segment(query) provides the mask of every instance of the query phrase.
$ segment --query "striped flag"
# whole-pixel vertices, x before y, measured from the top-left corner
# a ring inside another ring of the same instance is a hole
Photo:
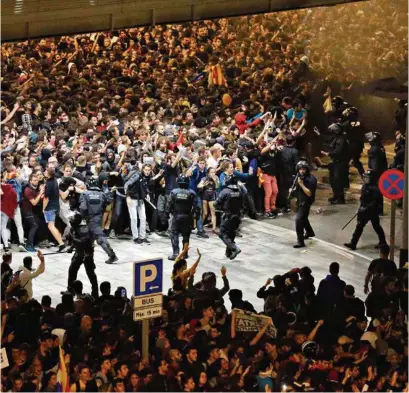
[[[67,371],[62,348],[61,349],[61,345],[59,348],[59,359],[57,375],[57,392],[70,392],[70,388],[68,372]]]
[[[209,86],[214,85],[220,85],[227,86],[227,83],[223,74],[222,67],[218,64],[214,65],[209,65],[209,73],[208,82]]]

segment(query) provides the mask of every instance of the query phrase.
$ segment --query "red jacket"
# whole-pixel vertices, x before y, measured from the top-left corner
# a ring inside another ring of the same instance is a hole
[[[250,127],[252,127],[259,124],[261,121],[261,119],[257,119],[252,122],[247,124],[246,121],[246,115],[243,113],[237,113],[234,118],[235,118],[235,125],[237,126],[240,135],[244,134],[245,130]]]
[[[10,184],[1,184],[1,189],[3,194],[1,196],[1,212],[5,213],[9,218],[13,218],[15,213],[15,211],[18,205],[17,200],[17,195],[15,191]]]

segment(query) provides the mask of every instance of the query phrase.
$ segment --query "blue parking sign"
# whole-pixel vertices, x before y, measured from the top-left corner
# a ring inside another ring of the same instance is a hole
[[[139,261],[134,263],[134,292],[133,294],[135,297],[153,294],[162,293],[163,264],[163,259],[154,259],[152,260],[145,260]]]

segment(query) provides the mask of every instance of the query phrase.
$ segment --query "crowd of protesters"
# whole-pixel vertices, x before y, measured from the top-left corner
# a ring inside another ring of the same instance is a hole
[[[48,296],[39,301],[33,299],[31,280],[45,271],[45,264],[40,251],[40,267],[33,272],[32,257],[26,257],[16,276],[10,269],[12,240],[20,251],[36,252],[38,248],[56,246],[60,252],[65,249],[63,234],[90,179],[97,176],[101,190],[114,194],[114,200],[106,206],[101,225],[107,236],[143,245],[154,241],[153,233],[167,237],[169,218],[167,202],[181,172],[190,178],[189,188],[198,194],[201,214],[195,224],[198,237],[205,238],[219,234],[214,202],[226,175],[234,175],[244,182],[258,212],[268,219],[289,211],[288,193],[299,157],[305,157],[311,162],[311,144],[322,144],[320,134],[326,130],[315,128],[332,108],[322,107],[324,100],[379,76],[400,76],[402,67],[407,67],[407,23],[401,23],[400,1],[396,6],[385,0],[376,0],[347,6],[226,19],[34,40],[2,44],[1,237],[4,251],[2,269],[2,346],[6,349],[10,366],[2,371],[2,391],[56,391],[62,363],[58,346],[62,345],[72,391],[364,391],[407,390],[407,270],[397,270],[383,245],[380,258],[371,263],[365,281],[366,305],[354,296],[354,288],[338,278],[339,266],[334,263],[316,291],[311,270],[305,267],[274,277],[274,286],[261,287],[257,295],[265,300],[264,310],[255,310],[238,289],[230,290],[225,268],[221,272],[224,288],[216,289],[216,275],[210,271],[195,281],[195,265],[189,269],[182,256],[175,263],[172,288],[166,298],[162,318],[152,320],[150,359],[141,359],[140,324],[132,322],[131,305],[120,287],[112,296],[109,282],[101,283],[99,298],[82,293],[82,282],[73,283],[74,294],[66,294],[54,309]],[[234,308],[263,313],[271,318],[257,333],[243,333],[236,329]],[[318,92],[321,100],[315,108],[311,97]],[[276,337],[267,334],[270,325],[275,325]],[[403,117],[396,116],[396,131],[405,129],[398,123]],[[65,340],[57,333],[65,330]]]
[[[8,357],[9,366],[2,370],[2,391],[54,392],[59,391],[119,392],[156,391],[161,392],[184,391],[192,392],[221,391],[269,392],[274,391],[312,391],[357,392],[408,391],[407,292],[407,265],[398,271],[393,261],[388,260],[389,246],[381,246],[380,257],[371,262],[363,286],[368,296],[365,302],[355,296],[355,288],[342,280],[342,270],[337,262],[330,263],[329,274],[320,282],[315,282],[313,273],[309,267],[296,268],[267,280],[257,293],[257,297],[264,299],[264,308],[257,311],[238,288],[231,289],[226,268],[221,269],[222,288],[217,288],[217,274],[207,271],[200,277],[194,276],[201,257],[189,268],[183,252],[175,262],[172,287],[164,298],[163,315],[150,321],[149,358],[141,356],[141,322],[134,322],[131,303],[122,286],[113,291],[109,282],[100,283],[100,296],[95,298],[83,292],[81,280],[73,284],[75,294],[66,293],[54,308],[48,295],[40,301],[30,299],[25,284],[44,269],[44,258],[39,251],[40,265],[36,271],[30,273],[32,257],[25,258],[22,268],[29,272],[18,282],[10,267],[12,254],[3,254],[2,281],[10,281],[2,307],[2,345]],[[243,312],[263,314],[263,322],[254,330],[243,331],[238,315]]]

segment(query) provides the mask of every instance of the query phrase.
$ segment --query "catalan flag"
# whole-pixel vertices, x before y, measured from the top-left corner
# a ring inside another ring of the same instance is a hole
[[[70,392],[69,376],[67,371],[62,348],[61,349],[61,345],[59,348],[59,361],[57,375],[57,392]]]
[[[214,65],[209,65],[208,71],[209,75],[208,78],[208,82],[209,86],[214,85],[220,85],[227,86],[227,83],[222,70],[221,66],[218,64]]]

